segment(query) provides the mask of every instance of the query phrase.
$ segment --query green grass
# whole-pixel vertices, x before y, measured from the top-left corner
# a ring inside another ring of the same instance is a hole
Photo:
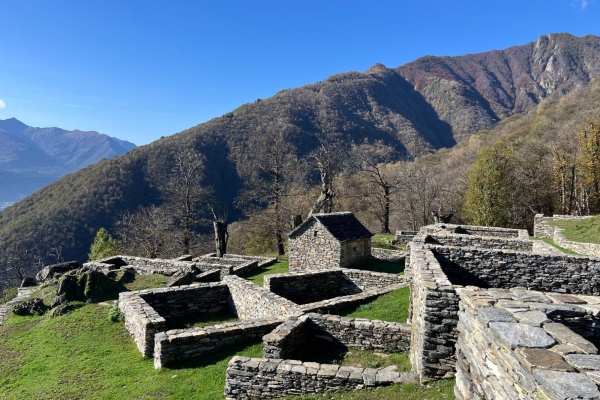
[[[556,244],[552,239],[546,238],[542,238],[530,237],[531,240],[539,240],[544,242],[552,246],[566,254],[571,255],[579,255],[579,253],[577,253],[569,249],[564,248]]]
[[[222,398],[227,364],[231,357],[237,354],[252,357],[262,357],[262,344],[231,347],[224,351],[157,371],[153,366],[153,359],[142,357],[122,323],[112,323],[108,321],[107,314],[108,307],[95,304],[86,304],[67,315],[51,319],[46,316],[23,317],[11,316],[0,329],[0,399],[70,399],[74,398],[97,399],[118,399],[129,398],[142,399],[189,398],[209,400]]]
[[[579,242],[600,244],[600,215],[587,219],[575,221],[557,221],[549,222],[548,224],[565,229],[563,233],[567,239]]]
[[[124,284],[125,288],[130,291],[135,291],[139,290],[155,288],[164,286],[169,279],[169,277],[164,275],[159,274],[139,275],[136,274],[135,280]]]
[[[363,350],[349,349],[345,347],[332,345],[331,342],[323,340],[313,342],[302,351],[301,360],[305,362],[315,362],[323,364],[336,364],[342,366],[353,366],[365,368],[384,368],[393,365],[398,366],[398,372],[407,372],[411,370],[411,364],[407,352],[394,352],[386,353],[369,350]]]
[[[369,271],[386,273],[397,274],[403,274],[405,267],[405,260],[403,259],[398,263],[390,263],[378,261],[370,261],[359,266],[356,269],[366,270]]]
[[[279,256],[279,261],[271,266],[257,269],[247,274],[240,276],[260,286],[263,286],[263,277],[266,275],[281,273],[285,273],[289,272],[289,267],[288,256]]]
[[[336,314],[343,316],[357,318],[363,318],[405,323],[408,317],[408,312],[410,295],[410,291],[409,287],[405,287],[380,296],[369,302],[339,312]]]
[[[391,241],[396,239],[396,236],[393,234],[376,234],[371,238],[371,243],[372,247],[379,248],[397,250],[406,250],[406,244],[391,244]]]
[[[288,400],[298,399],[309,400],[337,399],[352,400],[394,400],[398,399],[407,400],[422,400],[455,399],[453,390],[455,383],[454,379],[438,381],[422,386],[419,383],[395,385],[373,389],[362,390],[353,392],[343,392],[314,395],[296,396],[285,397]]]

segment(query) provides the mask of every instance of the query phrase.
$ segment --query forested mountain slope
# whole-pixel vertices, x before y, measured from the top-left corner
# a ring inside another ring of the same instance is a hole
[[[552,93],[557,98],[575,88],[582,86],[599,73],[600,38],[589,36],[581,38],[561,34],[541,37],[537,42],[505,50],[458,57],[427,57],[393,70],[378,64],[363,73],[353,72],[336,75],[316,84],[281,91],[271,98],[244,105],[230,113],[172,136],[163,138],[149,145],[137,148],[122,156],[103,161],[66,176],[0,213],[0,264],[6,261],[9,249],[21,246],[44,257],[50,247],[61,246],[63,258],[84,260],[95,233],[101,227],[111,228],[120,212],[161,201],[161,185],[172,169],[174,156],[191,149],[202,153],[205,167],[203,184],[213,188],[218,202],[229,210],[230,220],[240,216],[233,201],[244,186],[244,178],[253,158],[265,151],[265,132],[282,132],[290,143],[295,156],[302,160],[319,143],[315,135],[322,133],[339,133],[346,147],[353,143],[382,143],[396,147],[398,155],[420,156],[465,141],[473,134],[508,116],[534,109],[537,104]],[[446,150],[439,153],[439,157],[451,153]]]

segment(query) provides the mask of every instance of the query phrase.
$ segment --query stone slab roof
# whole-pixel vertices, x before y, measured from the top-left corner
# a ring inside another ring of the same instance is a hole
[[[322,224],[326,230],[340,242],[356,240],[358,239],[371,237],[374,235],[350,212],[339,212],[335,213],[328,213],[314,214],[310,216],[300,225],[289,234],[289,238],[294,238],[298,233],[303,232],[303,227],[307,225],[310,221],[316,220]]]

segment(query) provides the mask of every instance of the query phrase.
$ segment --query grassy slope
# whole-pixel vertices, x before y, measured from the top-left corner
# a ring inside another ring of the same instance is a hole
[[[36,398],[41,399],[66,399],[75,398],[98,399],[134,398],[139,399],[173,398],[222,399],[226,366],[232,356],[262,357],[262,343],[233,347],[219,353],[156,371],[151,359],[142,357],[122,323],[110,323],[107,316],[109,306],[79,303],[77,309],[70,314],[52,319],[46,316],[19,317],[11,315],[0,329],[0,399]],[[451,399],[454,381],[443,381],[424,387],[417,385],[403,385],[356,392],[330,394],[328,398],[365,400],[380,399]],[[347,316],[405,322],[407,317],[409,290],[404,288],[382,296],[368,303],[342,313]],[[403,371],[410,367],[406,354],[393,354],[388,360],[369,352],[361,352],[352,350],[342,362],[368,366],[398,364]],[[126,285],[130,291],[163,285],[164,277],[154,275],[141,277]],[[262,285],[262,277],[267,274],[288,272],[287,258],[271,266],[256,272],[248,278]],[[49,286],[37,293],[47,302],[56,288]],[[323,398],[323,395],[300,397],[306,399]]]
[[[77,398],[96,399],[137,398],[141,399],[172,398],[219,399],[223,397],[226,364],[234,354],[256,357],[262,357],[262,344],[232,348],[226,351],[191,362],[185,363],[158,371],[154,369],[152,359],[142,357],[122,323],[110,323],[107,317],[108,307],[94,304],[87,304],[70,314],[52,319],[45,316],[23,317],[11,316],[0,329],[0,399],[11,399],[35,398],[40,399],[64,399]]]
[[[579,242],[600,244],[600,216],[595,216],[595,217],[578,221],[559,221],[551,222],[550,224],[564,229],[564,235],[567,239]]]
[[[379,248],[388,249],[401,250],[405,250],[406,246],[405,244],[391,244],[391,241],[396,239],[395,234],[375,234],[372,238],[372,247]]]

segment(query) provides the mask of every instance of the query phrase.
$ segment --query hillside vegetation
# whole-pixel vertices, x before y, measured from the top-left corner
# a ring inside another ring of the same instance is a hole
[[[271,98],[247,104],[219,118],[68,175],[0,213],[0,266],[4,282],[10,278],[16,253],[30,255],[41,263],[52,262],[51,251],[65,259],[85,260],[95,234],[102,226],[112,233],[121,214],[137,210],[140,206],[161,205],[165,200],[165,182],[171,177],[176,156],[191,151],[201,154],[203,162],[202,186],[212,188],[214,207],[227,210],[230,222],[249,217],[248,224],[232,227],[239,239],[232,238],[233,248],[247,252],[273,250],[273,231],[280,237],[289,230],[291,215],[307,215],[319,194],[313,154],[322,144],[322,138],[333,138],[345,154],[340,170],[335,176],[335,210],[353,210],[370,229],[385,232],[391,227],[415,229],[431,221],[430,210],[456,208],[456,221],[466,221],[469,216],[462,207],[468,184],[468,173],[480,149],[502,139],[515,149],[517,180],[506,223],[511,226],[528,226],[534,212],[555,210],[556,194],[544,184],[555,180],[549,177],[552,142],[568,148],[579,125],[592,110],[598,86],[578,90],[600,72],[600,38],[593,36],[579,38],[566,34],[542,36],[537,42],[504,50],[459,57],[427,57],[393,70],[378,64],[364,73],[352,72],[336,75],[316,84],[281,91]],[[286,164],[279,189],[282,207],[273,209],[273,198],[256,185],[266,181],[265,162],[284,154]],[[265,222],[277,209],[276,228]],[[386,186],[390,188],[386,194],[379,191]],[[242,201],[250,194],[256,196],[248,201]],[[31,261],[25,269],[36,269]],[[494,126],[489,132],[475,133]]]

